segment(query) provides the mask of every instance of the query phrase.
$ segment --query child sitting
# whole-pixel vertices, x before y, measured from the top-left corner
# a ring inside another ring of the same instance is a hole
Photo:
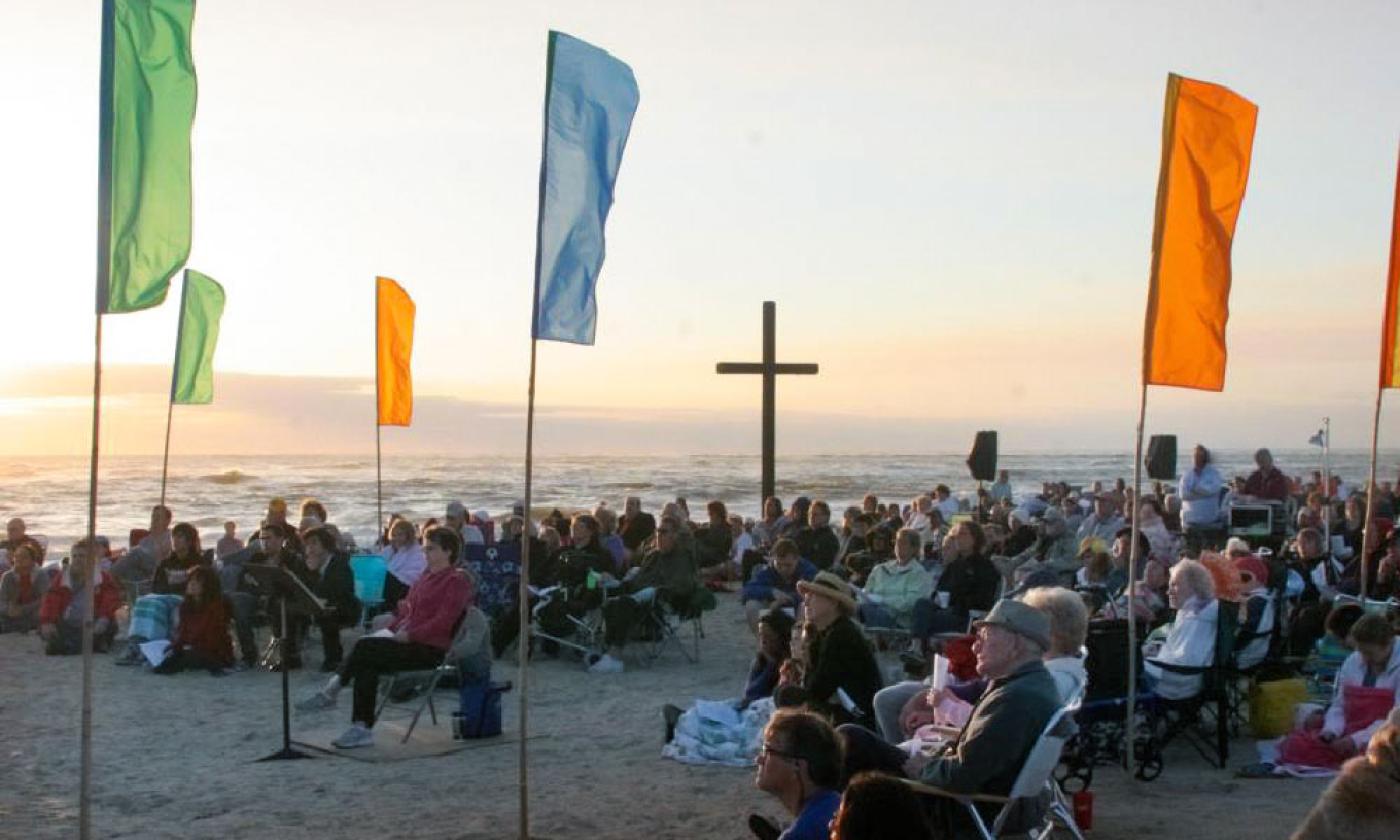
[[[1334,606],[1327,616],[1324,636],[1316,641],[1312,652],[1303,666],[1303,672],[1309,675],[1308,687],[1310,697],[1325,704],[1332,694],[1336,675],[1353,650],[1347,640],[1351,629],[1365,612],[1359,604],[1348,603]]]
[[[1395,633],[1383,615],[1368,614],[1356,621],[1347,637],[1355,650],[1346,659],[1336,678],[1332,702],[1325,714],[1317,713],[1309,717],[1303,728],[1286,736],[1279,748],[1279,758],[1282,763],[1315,767],[1337,768],[1347,759],[1363,751],[1370,738],[1383,724],[1387,716],[1397,705],[1397,694],[1400,690],[1400,645],[1396,644]]]
[[[204,669],[216,676],[222,676],[234,663],[232,643],[228,628],[232,612],[222,593],[218,575],[208,566],[198,566],[190,572],[183,599],[179,606],[178,627],[166,658],[154,669],[157,674],[172,674],[191,669]]]

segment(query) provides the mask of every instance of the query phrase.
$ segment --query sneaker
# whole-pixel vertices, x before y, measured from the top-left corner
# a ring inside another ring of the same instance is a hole
[[[118,659],[114,660],[115,664],[121,666],[133,666],[138,665],[144,662],[145,658],[139,649],[133,646],[121,655]]]
[[[335,708],[337,704],[337,698],[322,691],[317,691],[296,703],[295,707],[300,712],[312,712],[326,710]]]
[[[595,662],[588,669],[590,673],[603,674],[620,673],[624,671],[624,663],[620,660],[609,655],[604,655]]]
[[[325,660],[320,667],[320,672],[328,674],[338,671],[342,660],[336,659],[334,660]]]
[[[342,749],[348,749],[373,746],[374,742],[373,731],[359,723],[353,725],[331,743],[334,747]]]

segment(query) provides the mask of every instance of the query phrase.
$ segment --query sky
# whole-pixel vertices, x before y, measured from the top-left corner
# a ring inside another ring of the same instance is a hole
[[[595,347],[542,343],[537,390],[543,453],[757,451],[758,378],[714,375],[714,363],[757,359],[762,300],[777,300],[779,361],[818,362],[821,374],[779,381],[779,450],[793,453],[965,451],[976,429],[1001,429],[1003,450],[1114,449],[1132,446],[1165,84],[1169,71],[1226,85],[1260,106],[1250,182],[1236,234],[1226,390],[1220,394],[1153,388],[1147,429],[1222,446],[1299,446],[1330,415],[1336,447],[1368,446],[1400,127],[1400,3],[1376,3],[490,2],[408,0],[202,0],[194,24],[200,99],[193,138],[194,240],[190,264],[227,288],[213,406],[176,408],[174,453],[366,451],[373,446],[373,284],[376,274],[396,278],[418,303],[414,366],[420,423],[385,433],[385,448],[408,452],[508,453],[522,449],[547,30],[559,29],[603,47],[632,66],[642,93],[608,223]],[[99,6],[97,0],[8,0],[0,5],[0,184],[7,287],[6,352],[0,355],[0,454],[81,453],[90,447]],[[178,292],[162,308],[104,319],[103,451],[131,454],[161,451]]]

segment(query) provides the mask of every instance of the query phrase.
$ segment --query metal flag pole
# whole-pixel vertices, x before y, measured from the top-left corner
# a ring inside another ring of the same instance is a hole
[[[1129,778],[1133,778],[1135,771],[1135,705],[1137,676],[1136,661],[1136,626],[1133,599],[1139,556],[1140,515],[1138,510],[1132,510],[1127,589],[1128,671],[1124,753],[1126,758],[1126,768]],[[1134,504],[1140,508],[1143,455],[1143,444],[1147,395],[1147,383],[1144,375],[1141,391],[1139,413],[1136,431],[1134,470]]]

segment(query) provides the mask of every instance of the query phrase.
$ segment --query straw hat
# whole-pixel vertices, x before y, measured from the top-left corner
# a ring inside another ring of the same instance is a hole
[[[798,581],[797,588],[803,594],[817,594],[826,597],[842,606],[850,613],[854,613],[858,607],[847,583],[835,574],[823,571],[818,573],[811,581]]]

